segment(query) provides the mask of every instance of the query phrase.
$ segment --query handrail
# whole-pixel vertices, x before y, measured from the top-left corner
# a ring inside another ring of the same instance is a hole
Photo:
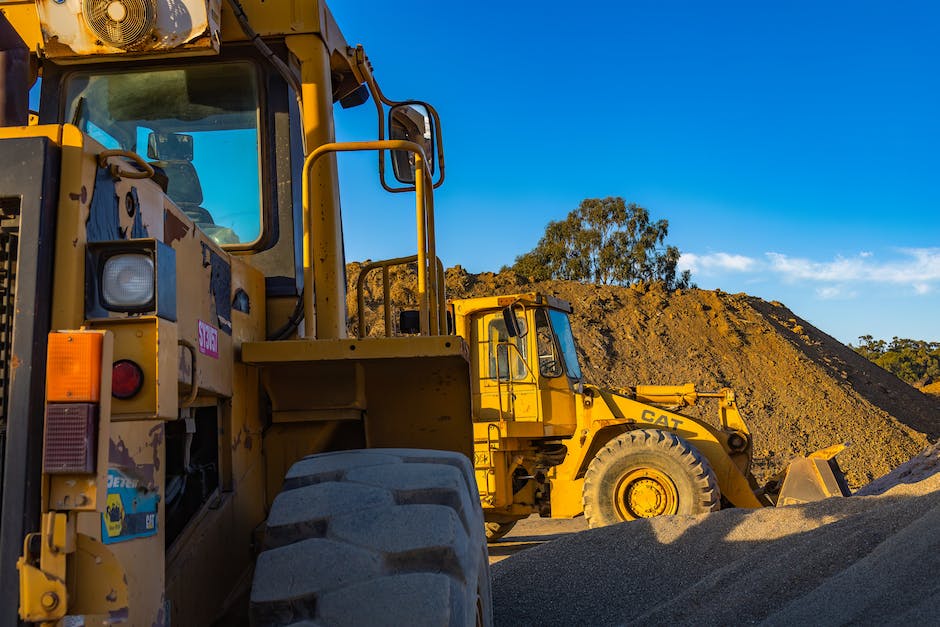
[[[385,336],[392,337],[392,330],[389,268],[396,266],[417,262],[417,255],[407,256],[363,264],[357,279],[356,291],[357,297],[358,335],[360,339],[366,337],[365,316],[365,279],[369,273],[377,269],[383,269],[383,291],[382,298],[385,327]],[[444,286],[443,281],[443,267],[440,259],[436,259],[436,266],[437,284],[430,288],[432,292],[430,302],[443,303]],[[446,317],[444,318],[432,319],[431,334],[437,334],[446,333]],[[439,311],[446,313],[441,306]]]
[[[526,375],[517,381],[520,382],[526,382],[529,378],[533,379],[532,383],[537,383],[537,380],[527,361],[515,343],[511,341],[496,342],[497,351],[496,372],[498,408],[498,417],[500,421],[505,420],[503,416],[502,393],[503,382],[506,381],[507,403],[507,408],[506,413],[510,414],[511,419],[515,419],[514,386],[517,382],[513,374],[512,361],[510,355],[513,350],[517,353],[517,357],[523,365]],[[499,353],[498,349],[502,346],[507,347],[506,355],[507,371],[507,379],[502,379],[499,374]]]
[[[402,140],[380,140],[359,142],[339,142],[324,144],[312,151],[306,158],[303,171],[304,238],[304,302],[306,320],[315,320],[314,257],[312,233],[314,197],[310,181],[313,165],[325,155],[338,152],[349,152],[393,150],[405,150],[415,154],[415,172],[422,174],[415,177],[418,286],[420,328],[422,335],[430,335],[433,328],[435,334],[439,332],[443,309],[443,293],[437,293],[436,286],[439,284],[437,264],[428,261],[437,259],[434,232],[433,193],[432,178],[423,149],[418,143]],[[430,297],[433,290],[435,297],[433,303]],[[429,288],[429,284],[436,288]]]
[[[109,170],[112,176],[116,178],[139,179],[144,179],[153,177],[154,173],[153,167],[140,156],[133,151],[114,149],[101,151],[97,156],[98,166],[104,169],[108,164],[108,158],[117,156],[128,159],[135,163],[142,170],[130,170],[122,169],[119,164],[110,163]]]

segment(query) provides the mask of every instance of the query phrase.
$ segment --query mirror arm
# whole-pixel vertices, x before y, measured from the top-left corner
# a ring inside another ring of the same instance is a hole
[[[379,86],[373,74],[371,65],[361,44],[351,51],[355,64],[365,81],[376,107],[378,120],[378,141],[385,140],[385,122],[383,105],[393,107],[408,101],[393,101],[386,97]],[[444,149],[440,116],[432,105],[422,102],[432,117],[437,144],[438,181],[432,181],[432,189],[437,189],[443,184],[445,172],[444,161]],[[415,191],[415,187],[399,188],[393,188],[386,183],[385,174],[385,157],[384,150],[380,150],[378,154],[380,181],[383,188],[387,191],[394,193]]]
[[[354,49],[354,56],[356,65],[364,79],[376,108],[378,124],[378,141],[383,141],[385,137],[385,122],[383,104],[391,106],[391,102],[385,96],[381,90],[373,74],[371,65],[361,44]],[[385,183],[385,151],[381,149],[378,152],[378,167],[381,185],[388,191],[394,191]]]

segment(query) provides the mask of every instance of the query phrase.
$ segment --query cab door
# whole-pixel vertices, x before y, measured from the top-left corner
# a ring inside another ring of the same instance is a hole
[[[576,404],[577,396],[573,390],[564,352],[549,320],[548,310],[544,308],[534,309],[536,360],[538,375],[540,379],[539,390],[542,418],[545,425],[545,434],[564,436],[573,434],[577,426]]]
[[[500,420],[537,421],[539,416],[538,403],[537,374],[531,366],[532,334],[524,332],[519,336],[510,338],[501,311],[478,314],[473,321],[472,332],[474,380],[473,401],[476,420],[493,421]],[[517,312],[521,329],[527,330],[530,326],[527,319],[532,314]]]

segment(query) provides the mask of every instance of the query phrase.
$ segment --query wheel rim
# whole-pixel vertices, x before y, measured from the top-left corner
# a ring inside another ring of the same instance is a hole
[[[645,467],[632,470],[620,479],[614,492],[614,506],[622,520],[629,520],[675,514],[678,512],[678,491],[672,480],[664,473],[652,468]]]

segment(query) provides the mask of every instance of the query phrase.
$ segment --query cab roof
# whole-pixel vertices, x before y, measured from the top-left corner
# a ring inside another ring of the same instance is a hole
[[[456,314],[467,315],[478,311],[500,309],[517,304],[525,306],[542,306],[570,313],[574,310],[568,301],[553,296],[536,292],[528,292],[505,295],[498,295],[464,299],[452,299],[448,301],[454,308]]]

